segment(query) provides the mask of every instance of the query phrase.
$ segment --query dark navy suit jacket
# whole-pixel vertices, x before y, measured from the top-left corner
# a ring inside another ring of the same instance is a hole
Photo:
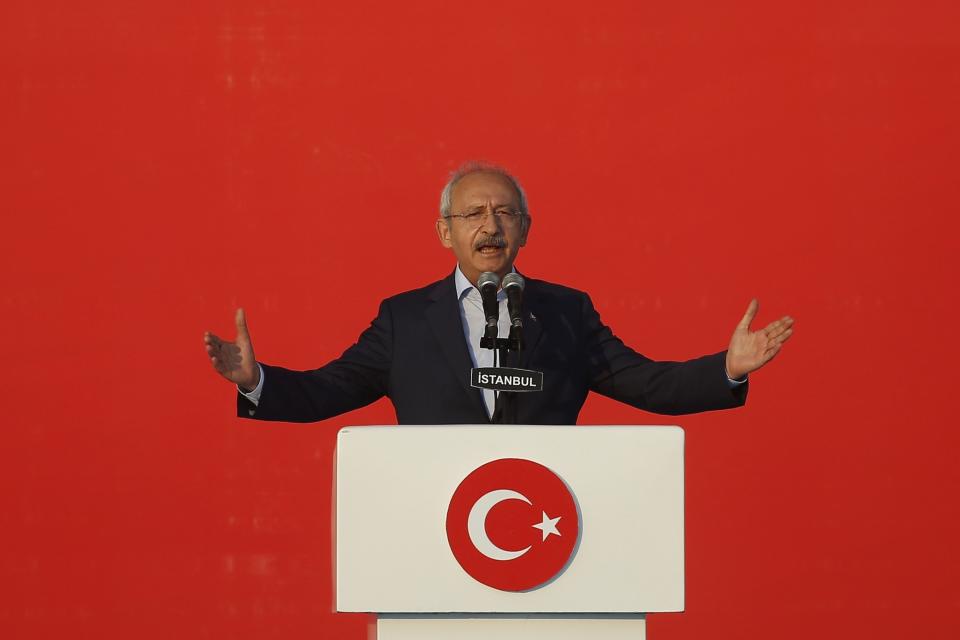
[[[264,364],[264,384],[258,406],[238,393],[238,416],[300,423],[321,420],[367,405],[386,395],[393,403],[399,424],[474,424],[490,422],[479,390],[470,386],[471,359],[466,343],[452,275],[434,284],[385,299],[371,324],[341,357],[316,370],[299,372]],[[524,294],[524,346],[513,365],[544,372],[544,391],[500,395],[492,421],[514,424],[574,424],[589,390],[651,412],[672,415],[735,407],[745,403],[747,384],[730,387],[725,372],[725,352],[682,362],[655,362],[630,349],[603,324],[588,295],[578,290],[528,278]]]

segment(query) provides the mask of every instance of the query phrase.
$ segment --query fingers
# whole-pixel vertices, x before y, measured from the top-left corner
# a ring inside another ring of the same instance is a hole
[[[778,343],[770,348],[764,353],[763,358],[763,364],[765,364],[774,358],[781,349],[783,343]]]
[[[235,344],[224,341],[216,335],[209,332],[204,332],[204,338],[205,350],[213,365],[218,371],[223,372],[238,366],[242,358],[239,349]]]
[[[779,320],[773,322],[763,329],[763,334],[766,339],[771,342],[783,342],[791,335],[793,331],[792,327],[794,322],[793,318],[789,316],[785,316]]]
[[[218,349],[214,349],[208,346],[207,353],[212,363],[218,371],[225,371],[238,369],[242,366],[243,358],[241,351],[236,345],[228,343],[224,343],[222,347]]]
[[[738,325],[738,329],[749,329],[750,324],[753,320],[757,313],[759,308],[759,301],[754,297],[749,304],[745,314]]]
[[[215,335],[205,331],[204,336],[204,341],[206,353],[212,358],[220,351],[223,343],[221,339]]]
[[[204,340],[205,350],[215,370],[230,381],[239,384],[250,377],[250,368],[255,359],[250,341],[244,310],[238,307],[235,314],[235,321],[237,336],[234,342],[226,341],[208,331],[204,333]]]
[[[794,334],[791,328],[779,334],[776,338],[768,339],[764,348],[764,352],[774,348],[778,348],[788,340]]]
[[[792,335],[793,331],[788,328],[777,336],[776,338],[768,341],[761,356],[762,364],[765,364],[774,358],[780,351],[783,345]]]
[[[223,363],[222,360],[225,354],[224,343],[220,338],[206,331],[204,335],[205,350],[213,365],[218,370],[222,370]]]

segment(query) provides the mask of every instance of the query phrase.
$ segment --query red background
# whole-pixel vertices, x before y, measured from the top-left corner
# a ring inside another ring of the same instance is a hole
[[[745,410],[680,418],[688,433],[687,613],[652,617],[651,638],[958,637],[960,609],[957,428],[947,405],[954,391],[958,196],[960,10],[954,1],[708,2],[323,3],[304,0],[134,3],[7,0],[0,9],[1,272],[0,637],[364,638],[368,617],[331,613],[330,492],[333,436],[340,425],[394,422],[387,402],[317,425],[262,424],[234,419],[234,392],[210,370],[200,339],[205,328],[232,336],[233,308],[245,305],[259,358],[294,367],[313,367],[340,353],[371,320],[382,297],[438,279],[454,266],[431,230],[446,173],[467,158],[485,158],[508,165],[527,186],[535,223],[518,265],[528,274],[589,290],[604,318],[630,344],[654,358],[683,358],[722,349],[751,296],[761,298],[761,324],[787,312],[797,317],[797,334],[777,360],[755,376]],[[603,399],[589,399],[582,423],[671,423]]]

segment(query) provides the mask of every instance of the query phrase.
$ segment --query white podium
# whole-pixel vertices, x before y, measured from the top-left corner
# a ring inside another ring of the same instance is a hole
[[[336,455],[335,559],[337,612],[376,612],[378,640],[513,638],[589,638],[604,640],[645,638],[645,614],[684,610],[683,430],[673,426],[476,426],[421,426],[349,427],[339,431]]]

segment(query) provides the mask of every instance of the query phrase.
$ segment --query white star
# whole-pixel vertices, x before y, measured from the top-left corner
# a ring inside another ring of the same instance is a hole
[[[555,518],[549,518],[545,512],[542,512],[542,522],[531,526],[542,530],[542,542],[547,539],[548,535],[555,534],[559,536],[563,535],[558,531],[556,524],[561,519],[561,515]]]

